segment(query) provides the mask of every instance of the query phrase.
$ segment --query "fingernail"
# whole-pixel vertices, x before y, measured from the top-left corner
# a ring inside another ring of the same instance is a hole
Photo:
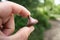
[[[27,27],[29,28],[31,32],[33,32],[35,28],[33,27],[35,26],[29,26],[31,27]]]

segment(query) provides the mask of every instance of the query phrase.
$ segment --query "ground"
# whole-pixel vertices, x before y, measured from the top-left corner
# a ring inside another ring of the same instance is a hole
[[[60,19],[58,17],[58,20],[51,20],[49,21],[52,25],[51,29],[48,30],[44,32],[44,40],[60,40]]]

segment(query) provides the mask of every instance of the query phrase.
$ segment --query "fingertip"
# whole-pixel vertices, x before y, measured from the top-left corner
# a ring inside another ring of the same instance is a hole
[[[26,27],[28,26],[24,27],[20,30],[21,36],[23,36],[23,38],[28,38],[30,35],[34,30],[35,29],[34,26]]]
[[[26,26],[22,28],[21,27],[20,31],[25,31],[29,33],[30,33],[35,29],[34,26],[29,26],[31,27]]]
[[[26,18],[31,15],[30,11],[25,8],[26,9],[23,9],[20,13],[21,16],[25,18]]]
[[[34,29],[34,26],[29,26],[31,27],[27,27],[32,31],[30,32],[34,31],[35,27]]]

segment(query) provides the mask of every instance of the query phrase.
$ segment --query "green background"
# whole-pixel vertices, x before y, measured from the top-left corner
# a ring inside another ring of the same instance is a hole
[[[52,20],[50,19],[55,20],[56,20],[56,16],[54,15],[59,15],[60,14],[59,10],[60,12],[60,5],[56,5],[54,4],[54,0],[42,0],[45,2],[41,2],[41,0],[10,0],[8,1],[12,1],[19,4],[24,6],[25,7],[31,12],[31,16],[34,18],[35,18],[39,21],[35,26],[34,24],[35,29],[31,34],[29,37],[29,40],[43,40],[44,38],[44,31],[50,29],[51,27],[51,23],[50,25],[49,20]],[[15,33],[17,31],[22,27],[26,26],[27,22],[27,18],[23,18],[20,16],[15,15],[15,24],[16,28]]]

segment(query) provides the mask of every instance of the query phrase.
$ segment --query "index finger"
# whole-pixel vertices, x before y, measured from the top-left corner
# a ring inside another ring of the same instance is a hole
[[[7,3],[11,4],[13,14],[14,13],[20,15],[23,17],[26,17],[30,15],[30,12],[24,7],[20,5],[13,2],[8,1],[10,2]]]

